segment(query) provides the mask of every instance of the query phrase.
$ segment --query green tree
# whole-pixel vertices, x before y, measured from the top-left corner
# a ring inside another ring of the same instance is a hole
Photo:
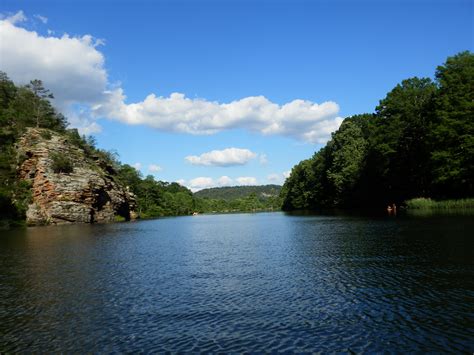
[[[430,79],[414,77],[403,81],[387,94],[386,98],[382,100],[377,108],[370,139],[371,158],[369,167],[375,175],[370,181],[376,186],[372,200],[383,203],[390,202],[395,202],[399,203],[408,198],[428,194],[430,182],[429,155],[429,146],[428,135],[433,119],[432,109],[436,92],[436,86]]]
[[[320,150],[312,159],[303,160],[293,168],[290,175],[286,180],[282,188],[281,195],[283,201],[282,206],[283,210],[306,209],[311,209],[316,207],[316,196],[320,193],[321,181],[317,179],[316,175],[320,175],[322,173],[322,169],[317,164],[323,162],[323,154]]]
[[[334,193],[332,200],[332,205],[337,206],[347,206],[353,204],[352,197],[355,187],[358,183],[364,167],[367,152],[368,144],[364,137],[362,129],[352,120],[346,119],[341,125],[338,131],[334,134],[332,139],[327,145],[328,153],[331,157],[331,162],[327,169],[327,178],[332,185],[332,190]]]
[[[26,87],[34,94],[34,98],[33,102],[35,114],[36,122],[36,127],[40,127],[40,121],[45,114],[49,114],[52,107],[46,103],[48,103],[47,99],[53,99],[54,95],[49,91],[51,90],[44,88],[42,80],[35,79],[30,81],[30,83]]]
[[[129,188],[134,194],[139,195],[141,191],[140,189],[141,181],[141,176],[140,172],[133,167],[127,164],[122,164],[118,170],[117,175],[118,178],[124,185],[129,187]]]
[[[432,164],[435,192],[440,197],[465,197],[473,195],[474,158],[474,55],[467,51],[447,59],[445,64],[437,68],[436,77],[439,87],[435,108],[436,123],[431,134],[432,146],[431,160]]]

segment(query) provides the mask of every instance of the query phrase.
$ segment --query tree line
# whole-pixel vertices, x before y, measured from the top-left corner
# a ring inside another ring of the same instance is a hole
[[[437,67],[434,80],[415,77],[402,81],[382,99],[373,114],[362,114],[346,118],[327,144],[310,158],[294,166],[282,189],[283,210],[334,208],[377,208],[394,203],[398,205],[409,199],[419,197],[429,197],[437,199],[473,197],[474,157],[474,55],[467,51],[448,58],[444,64]]]

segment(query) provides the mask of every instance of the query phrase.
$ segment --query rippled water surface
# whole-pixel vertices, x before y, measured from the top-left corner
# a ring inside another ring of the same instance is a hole
[[[31,351],[97,352],[208,351],[236,352],[279,351],[309,352],[346,351],[351,352],[396,351],[474,352],[474,224],[472,216],[374,218],[338,216],[291,216],[280,213],[182,217],[118,224],[31,228],[24,230],[0,231],[0,352]]]

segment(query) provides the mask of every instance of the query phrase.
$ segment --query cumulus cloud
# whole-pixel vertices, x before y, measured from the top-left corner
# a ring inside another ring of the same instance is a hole
[[[139,162],[137,162],[132,165],[135,169],[139,171],[142,167],[142,164]]]
[[[24,22],[28,19],[27,18],[22,10],[21,10],[17,12],[17,13],[9,15],[5,17],[2,15],[3,20],[13,25],[17,23]]]
[[[213,187],[216,185],[213,179],[209,177],[196,177],[198,178],[191,179],[188,184],[192,191],[194,191],[206,188]]]
[[[194,165],[211,166],[218,166],[225,167],[230,166],[243,165],[247,163],[258,155],[247,149],[233,148],[227,148],[223,150],[215,150],[205,153],[204,153],[199,156],[188,156],[184,158],[189,162]]]
[[[154,164],[150,164],[148,167],[148,169],[149,171],[154,173],[158,172],[162,170],[162,167],[158,165]]]
[[[101,132],[102,130],[101,126],[92,118],[88,115],[88,111],[76,110],[71,110],[67,113],[68,120],[72,127],[80,127],[80,133],[85,135],[89,135]]]
[[[44,83],[55,95],[54,103],[61,111],[65,112],[74,126],[85,129],[80,133],[98,132],[98,126],[93,115],[92,107],[101,103],[107,97],[105,93],[108,83],[107,73],[104,66],[105,60],[103,55],[97,48],[97,41],[90,35],[75,37],[65,34],[61,37],[43,36],[34,31],[30,31],[17,25],[18,23],[26,20],[25,14],[21,11],[0,21],[0,68],[6,72],[13,81],[19,84],[25,84],[34,79],[41,79]],[[85,114],[79,113],[74,108],[78,105],[86,105]]]
[[[283,175],[285,179],[289,177],[291,173],[291,170],[286,170],[288,171],[284,171],[283,174]]]
[[[60,106],[65,107],[70,104],[99,104],[107,97],[104,93],[107,86],[107,75],[104,65],[104,56],[96,47],[96,42],[92,36],[72,37],[66,34],[61,37],[44,37],[35,32],[16,26],[14,22],[6,21],[0,21],[0,32],[2,41],[0,41],[1,63],[2,69],[16,82],[24,84],[35,78],[43,80],[46,86],[54,93],[56,102]],[[13,17],[21,17],[17,14]]]
[[[298,99],[282,104],[272,102],[263,96],[252,96],[225,103],[198,98],[190,98],[181,93],[173,93],[168,96],[161,96],[151,93],[142,101],[126,104],[126,96],[122,87],[111,85],[107,75],[104,55],[99,49],[105,42],[90,35],[76,36],[67,35],[55,36],[51,30],[46,36],[19,26],[28,19],[21,11],[0,21],[0,37],[1,67],[15,82],[23,84],[34,78],[42,79],[44,83],[55,95],[54,103],[69,116],[76,104],[86,105],[89,109],[87,119],[81,116],[73,124],[79,127],[91,127],[95,130],[90,121],[102,118],[114,119],[130,125],[144,125],[165,131],[195,134],[211,134],[232,129],[243,129],[265,135],[280,135],[314,143],[324,143],[330,138],[330,133],[337,129],[342,121],[337,103],[330,101],[318,103],[307,100]]]
[[[257,179],[254,177],[239,177],[235,180],[241,185],[245,185],[249,186],[253,185],[257,185]]]
[[[226,176],[222,176],[218,179],[217,180],[217,185],[220,186],[230,186],[235,182],[230,177]]]
[[[106,116],[130,124],[142,124],[165,131],[195,134],[211,134],[230,129],[244,129],[266,135],[278,135],[289,136],[297,139],[315,143],[323,143],[327,141],[333,131],[337,129],[342,122],[342,118],[338,116],[339,106],[334,102],[329,101],[319,104],[310,101],[297,99],[285,104],[281,105],[272,102],[263,96],[254,96],[248,97],[228,103],[220,103],[203,99],[191,99],[180,93],[173,93],[168,97],[157,96],[153,94],[148,95],[144,101],[131,104],[125,104],[126,97],[121,88],[107,92],[108,100],[95,108],[96,114],[100,116]]]
[[[267,176],[267,180],[269,183],[278,184],[283,184],[285,180],[285,179],[289,177],[290,171],[285,171],[282,173],[274,173],[270,174]]]

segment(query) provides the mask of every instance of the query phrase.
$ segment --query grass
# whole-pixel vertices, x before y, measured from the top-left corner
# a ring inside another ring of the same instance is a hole
[[[441,209],[445,210],[450,209],[470,209],[474,208],[474,198],[460,199],[446,200],[436,201],[429,198],[414,198],[416,199],[407,200],[405,203],[409,210],[418,210]]]
[[[114,217],[114,221],[117,222],[125,222],[126,220],[126,218],[122,216],[118,215],[115,215]]]

